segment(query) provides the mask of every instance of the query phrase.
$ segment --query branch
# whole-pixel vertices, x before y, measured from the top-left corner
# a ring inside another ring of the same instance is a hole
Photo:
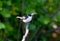
[[[19,41],[19,39],[20,37],[19,38],[20,32],[21,27],[20,29],[21,24],[19,20],[18,32],[17,37],[17,41]]]
[[[24,14],[24,1],[26,0],[22,0],[22,4],[20,5],[22,5],[21,9],[22,13],[22,17]],[[22,26],[22,30],[23,34],[25,33],[25,29],[23,25],[23,22],[21,22]]]
[[[57,27],[59,26],[54,23],[49,24],[53,27],[53,29],[46,31],[48,32],[57,31],[55,30],[60,30],[60,27]]]
[[[35,31],[34,33],[30,39],[28,40],[31,41],[34,39],[32,38],[36,38],[35,37],[39,32],[40,28],[39,27],[36,29],[36,33]]]
[[[22,0],[22,16],[24,12],[24,1],[26,0]]]
[[[26,41],[25,40],[28,34],[29,30],[28,28],[29,24],[26,25],[26,30],[25,35],[23,35],[22,41]]]
[[[60,9],[60,5],[50,16],[49,14],[50,18],[53,18]],[[48,12],[49,11],[45,8],[43,8],[44,12]]]
[[[5,30],[4,31],[4,41],[8,41],[8,40]],[[9,22],[7,17],[6,19],[5,17],[5,24]]]
[[[43,6],[43,11],[46,12],[48,12],[48,10],[44,7]]]
[[[60,9],[60,5],[50,16],[50,18],[53,18],[57,13]]]

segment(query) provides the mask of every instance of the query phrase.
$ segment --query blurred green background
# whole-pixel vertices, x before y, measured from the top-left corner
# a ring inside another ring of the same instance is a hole
[[[33,19],[30,24],[29,26],[29,30],[30,30],[28,35],[26,39],[26,41],[60,41],[60,30],[54,30],[55,28],[53,27],[59,28],[60,26],[60,0],[0,0],[0,41],[21,41],[22,37],[23,37],[24,33],[25,24],[23,22],[19,21],[20,20],[16,18],[17,15],[21,15],[19,16],[30,14],[33,12],[34,12],[38,13],[33,17]]]

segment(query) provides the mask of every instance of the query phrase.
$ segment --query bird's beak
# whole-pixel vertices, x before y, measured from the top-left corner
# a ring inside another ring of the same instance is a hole
[[[30,15],[34,15],[38,13],[33,13]]]
[[[16,18],[20,18],[18,15]]]
[[[32,14],[38,14],[36,12]]]
[[[33,13],[36,14],[38,13]]]

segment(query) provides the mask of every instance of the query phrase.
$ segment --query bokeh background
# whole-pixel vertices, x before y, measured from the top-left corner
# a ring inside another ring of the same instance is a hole
[[[24,31],[25,27],[25,24],[15,17],[17,16],[21,16],[25,15],[30,14],[33,12],[34,12],[38,13],[32,18],[34,19],[30,22],[29,29],[29,33],[27,37],[26,36],[26,41],[60,41],[60,0],[0,0],[0,41],[21,41],[22,38],[24,34],[25,29]]]

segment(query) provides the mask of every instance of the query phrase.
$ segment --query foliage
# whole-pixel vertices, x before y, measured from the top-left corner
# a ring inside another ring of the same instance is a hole
[[[25,27],[23,23],[20,22],[22,21],[19,21],[16,17],[17,15],[21,15],[19,16],[24,15],[31,14],[32,12],[36,12],[37,13],[33,18],[33,19],[30,24],[29,29],[30,31],[28,36],[26,40],[27,41],[50,41],[48,40],[54,41],[52,40],[56,41],[54,40],[58,41],[60,37],[58,39],[58,37],[53,39],[52,32],[54,33],[56,31],[49,31],[53,29],[53,26],[50,24],[52,23],[56,24],[59,28],[60,24],[60,0],[0,0],[0,41],[4,41],[4,39],[10,41],[15,41],[20,40],[21,41],[23,34],[24,27]]]

